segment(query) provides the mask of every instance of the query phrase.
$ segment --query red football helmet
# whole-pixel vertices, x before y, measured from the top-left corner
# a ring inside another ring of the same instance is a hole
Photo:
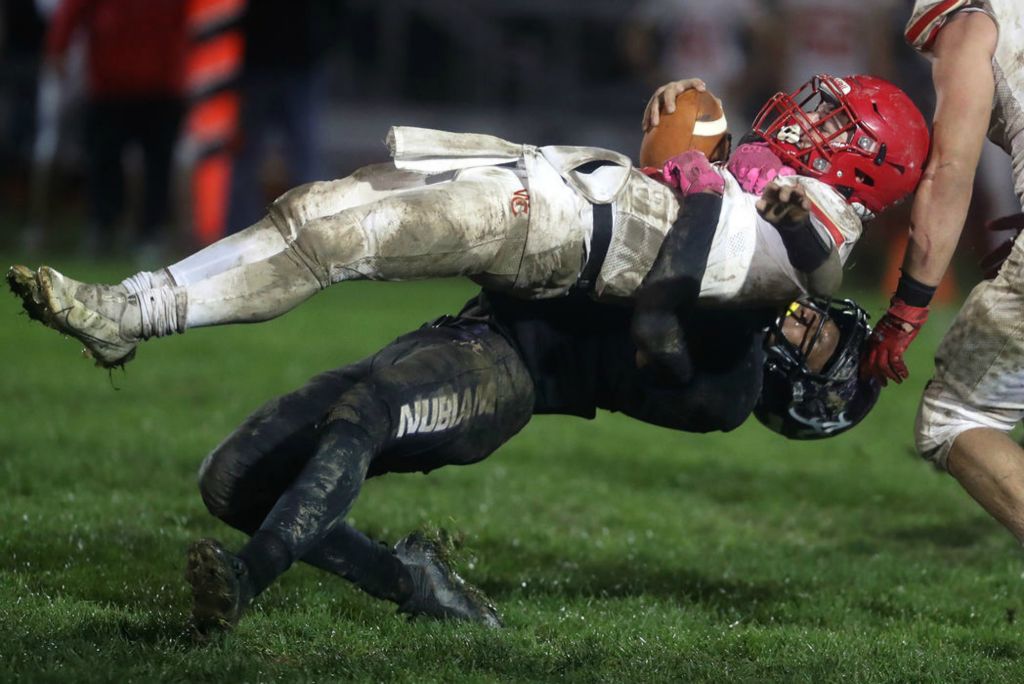
[[[857,75],[841,78],[820,73],[792,94],[778,93],[769,100],[757,116],[752,127],[783,160],[800,174],[818,179],[832,186],[852,203],[859,203],[875,214],[908,196],[917,187],[928,152],[929,132],[923,115],[903,91],[883,79],[866,75]]]

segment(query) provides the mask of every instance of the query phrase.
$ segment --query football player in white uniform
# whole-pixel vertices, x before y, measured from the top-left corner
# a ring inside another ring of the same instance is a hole
[[[908,43],[932,60],[937,105],[934,122],[934,146],[912,209],[909,242],[897,291],[870,340],[864,370],[875,377],[900,382],[909,375],[902,356],[927,318],[930,299],[954,253],[967,214],[978,159],[986,135],[1011,156],[1018,198],[1024,201],[1024,6],[1017,0],[917,0],[905,33]],[[1018,237],[997,275],[974,288],[936,352],[935,375],[925,390],[916,425],[917,451],[950,474],[992,515],[1024,543],[1024,450],[1005,434],[1024,417],[1024,243]]]
[[[79,283],[50,268],[12,268],[7,279],[33,318],[80,340],[101,366],[121,365],[132,357],[139,341],[201,326],[262,321],[282,314],[333,283],[351,279],[396,280],[467,275],[488,289],[527,298],[547,298],[582,289],[600,301],[644,300],[646,314],[686,306],[782,305],[804,294],[831,295],[840,282],[842,265],[862,232],[862,218],[903,198],[915,188],[928,146],[924,118],[900,90],[880,79],[858,76],[841,79],[821,75],[793,95],[777,94],[766,106],[755,129],[773,151],[800,174],[782,178],[762,204],[730,173],[721,169],[721,193],[684,194],[636,169],[625,155],[598,148],[518,145],[490,136],[393,127],[387,139],[393,161],[360,169],[346,179],[302,185],[279,198],[262,221],[160,271],[139,273],[114,286]],[[641,324],[639,333],[652,332],[671,344],[672,332]]]

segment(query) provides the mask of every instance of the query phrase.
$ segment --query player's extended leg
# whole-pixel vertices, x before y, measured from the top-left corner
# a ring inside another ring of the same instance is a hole
[[[949,453],[947,465],[949,471],[972,497],[991,515],[1011,532],[1020,543],[1024,543],[1024,449],[1002,432],[989,428],[976,428],[967,431],[958,436]]]
[[[406,280],[490,273],[498,269],[515,270],[526,234],[527,217],[515,214],[511,199],[523,187],[521,179],[511,169],[489,168],[463,174],[458,180],[412,190],[307,222],[303,217],[289,218],[282,207],[282,221],[294,226],[295,237],[287,250],[268,259],[218,274],[184,289],[187,300],[186,328],[267,320],[287,312],[320,290],[344,280]]]
[[[1024,245],[1019,238],[997,277],[981,283],[972,291],[936,353],[936,374],[925,390],[917,420],[917,449],[939,467],[947,469],[979,504],[1024,543],[1024,450],[1006,435],[1024,416],[1024,318]]]
[[[208,456],[200,470],[201,493],[209,510],[231,526],[251,535],[256,531],[278,498],[315,452],[319,438],[319,424],[337,398],[370,373],[372,358],[362,362],[318,375],[300,389],[266,403],[255,412]],[[373,541],[346,525],[340,524],[322,545],[308,553],[304,561],[345,577],[373,596],[398,602],[399,589],[405,575],[402,564],[388,548]],[[364,561],[353,565],[347,558],[360,558]]]
[[[412,332],[372,359],[373,372],[343,392],[317,434],[318,441],[311,456],[286,460],[284,469],[302,467],[294,475],[282,469],[279,453],[270,455],[278,464],[251,461],[245,426],[210,456],[200,477],[204,498],[212,513],[253,535],[235,557],[210,539],[195,544],[190,554],[189,577],[194,589],[194,614],[198,625],[208,630],[229,628],[250,600],[299,558],[347,578],[371,594],[394,601],[407,613],[470,619],[497,625],[493,611],[467,591],[445,562],[438,548],[416,535],[400,542],[393,554],[342,522],[366,476],[389,472],[433,469],[442,465],[468,463],[484,458],[525,425],[533,409],[532,382],[511,345],[483,324],[465,322]],[[266,481],[267,472],[274,472],[268,487],[252,479]]]
[[[125,362],[133,357],[138,328],[143,328],[141,336],[168,334],[185,329],[184,298],[176,288],[188,286],[237,267],[260,262],[285,251],[306,222],[426,185],[427,176],[400,170],[387,163],[363,167],[344,179],[312,183],[292,189],[276,201],[266,217],[238,233],[232,234],[176,263],[156,271],[142,271],[126,278],[117,286],[76,282],[49,268],[41,268],[41,276],[25,266],[12,266],[7,275],[8,286],[21,300],[29,316],[61,331],[72,328],[90,336],[87,346],[100,365],[109,366]],[[133,294],[139,306],[128,306]],[[55,298],[50,293],[59,288],[61,294]],[[80,299],[81,306],[75,306],[71,299]]]
[[[525,213],[517,213],[511,200],[523,187],[520,177],[511,169],[490,167],[466,172],[456,180],[402,192],[375,202],[345,209],[334,215],[306,221],[304,215],[289,215],[290,203],[275,203],[274,224],[286,235],[287,249],[261,261],[246,263],[184,287],[161,286],[131,296],[121,289],[79,283],[45,267],[36,274],[37,291],[22,300],[42,303],[45,323],[80,340],[101,366],[119,365],[130,359],[139,341],[179,332],[191,327],[267,320],[287,312],[318,291],[344,279],[400,280],[475,274],[516,273],[529,222]]]
[[[397,169],[391,162],[363,167],[342,179],[310,183],[291,189],[276,200],[265,217],[245,229],[228,236],[163,269],[139,272],[121,282],[131,294],[139,294],[145,290],[165,286],[187,286],[240,266],[262,261],[285,250],[303,224],[310,221],[332,215],[353,207],[374,202],[404,191],[425,186],[427,175]]]

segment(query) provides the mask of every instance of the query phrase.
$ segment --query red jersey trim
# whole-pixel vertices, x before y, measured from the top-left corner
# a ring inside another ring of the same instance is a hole
[[[962,4],[966,4],[966,0],[945,0],[928,11],[923,14],[918,20],[908,27],[905,33],[905,38],[909,44],[916,46],[919,38],[929,27],[932,23],[942,15]],[[931,29],[930,33],[925,42],[921,45],[921,49],[927,49],[934,41],[939,27],[936,26]]]
[[[840,230],[835,224],[815,202],[811,201],[810,206],[811,214],[821,223],[831,236],[837,248],[845,242],[845,238]]]

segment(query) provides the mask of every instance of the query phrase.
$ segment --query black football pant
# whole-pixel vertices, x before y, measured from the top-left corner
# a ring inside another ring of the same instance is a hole
[[[440,466],[469,464],[485,458],[520,430],[531,419],[534,403],[532,380],[514,348],[485,323],[447,318],[396,339],[380,352],[357,363],[315,376],[302,388],[271,401],[256,411],[205,459],[200,471],[200,492],[210,512],[232,526],[253,536],[239,554],[248,566],[257,594],[298,559],[349,579],[373,596],[401,602],[408,596],[408,579],[403,567],[388,548],[373,541],[343,522],[366,478],[389,472],[429,471]]]

